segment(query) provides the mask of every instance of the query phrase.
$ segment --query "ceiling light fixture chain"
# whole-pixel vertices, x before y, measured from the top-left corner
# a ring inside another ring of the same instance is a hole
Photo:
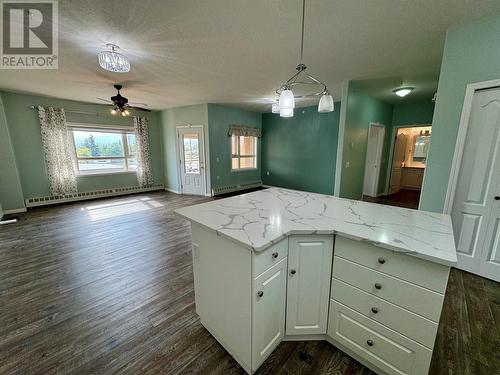
[[[298,71],[276,90],[276,93],[279,97],[278,103],[274,103],[272,107],[272,113],[278,113],[278,108],[281,117],[293,117],[293,112],[295,105],[295,99],[306,98],[312,98],[321,96],[318,106],[318,112],[332,112],[334,109],[333,97],[331,96],[325,83],[306,72],[307,67],[303,62],[305,23],[305,0],[303,0],[302,8],[300,58],[300,62],[295,69]],[[292,88],[299,85],[310,86],[321,86],[320,90],[315,90],[302,95],[294,95]]]

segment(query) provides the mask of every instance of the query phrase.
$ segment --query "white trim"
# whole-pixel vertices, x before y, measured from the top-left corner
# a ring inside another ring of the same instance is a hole
[[[397,129],[405,128],[422,127],[432,127],[432,124],[412,124],[408,125],[398,125],[392,126],[391,137],[390,142],[390,147],[388,157],[386,180],[385,184],[384,195],[388,195],[389,190],[390,186],[390,179],[392,171],[394,148],[395,142],[395,138],[397,134]],[[425,177],[425,171],[424,173],[424,179]],[[427,166],[424,168],[427,169]],[[423,182],[422,185],[423,188]]]
[[[343,151],[346,116],[348,103],[348,95],[349,81],[344,81],[342,85],[342,93],[340,105],[339,129],[338,134],[338,140],[336,160],[336,165],[334,181],[334,196],[340,197],[341,177],[342,168],[343,160]]]
[[[127,125],[112,125],[106,124],[88,123],[84,123],[67,121],[67,127],[78,129],[86,130],[87,129],[98,129],[120,131],[132,131],[133,133],[134,129],[133,124]]]
[[[3,212],[4,215],[20,213],[27,212],[26,206],[22,208],[17,208],[13,209],[5,210]]]
[[[380,178],[382,161],[385,136],[386,136],[386,126],[378,122],[370,122],[369,124],[366,142],[366,151],[368,150],[368,145],[370,134],[372,127],[379,127],[382,131],[382,143],[383,144],[379,145],[380,140],[377,138],[377,155],[376,156],[379,160],[379,167],[378,172],[375,179],[376,180],[375,187],[375,197],[380,197],[383,193],[379,194],[378,189],[380,182]],[[363,174],[363,182],[362,195],[361,200],[365,194],[364,193],[364,186],[366,175],[366,167],[368,160],[368,153],[366,152],[365,160]],[[379,149],[378,147],[381,146]]]
[[[466,88],[457,137],[452,164],[450,172],[443,210],[443,213],[450,214],[452,209],[455,196],[456,187],[458,180],[459,171],[461,166],[463,152],[468,128],[474,95],[476,90],[492,88],[500,85],[500,79],[486,81],[467,84]]]
[[[177,190],[165,187],[165,191],[167,191],[177,194],[181,194],[181,192]]]
[[[205,126],[203,125],[183,124],[185,125],[176,125],[176,145],[175,149],[176,153],[176,159],[178,182],[178,190],[180,194],[184,194],[182,186],[182,173],[180,159],[181,161],[180,154],[179,143],[180,135],[179,130],[184,129],[198,128],[201,129],[201,142],[203,145],[203,150],[204,158],[203,162],[204,192],[202,195],[211,196],[210,192],[208,190],[208,184],[207,171],[209,167],[207,161],[210,155],[207,155],[205,139],[206,138],[208,139],[209,137],[205,137]]]

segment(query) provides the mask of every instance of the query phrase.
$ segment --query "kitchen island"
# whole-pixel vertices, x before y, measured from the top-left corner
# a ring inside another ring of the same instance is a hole
[[[429,367],[450,267],[456,263],[456,253],[450,216],[446,215],[387,206],[280,188],[268,189],[179,209],[175,212],[192,223],[193,258],[196,310],[203,324],[248,373],[253,373],[282,340],[326,340],[380,374],[426,374]]]

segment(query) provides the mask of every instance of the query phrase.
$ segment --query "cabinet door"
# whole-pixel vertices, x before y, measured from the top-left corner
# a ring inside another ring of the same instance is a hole
[[[253,327],[253,353],[252,357],[253,369],[255,371],[258,367],[281,341],[284,335],[285,321],[286,276],[287,259],[285,258],[258,277],[254,279]]]
[[[333,245],[333,235],[313,235],[309,236],[290,236],[289,241],[287,305],[286,335],[317,334],[326,334],[329,299],[329,291],[331,276]]]

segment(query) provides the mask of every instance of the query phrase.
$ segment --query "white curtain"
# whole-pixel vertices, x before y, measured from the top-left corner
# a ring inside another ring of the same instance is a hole
[[[134,126],[136,138],[137,150],[137,177],[139,185],[142,186],[153,185],[153,180],[151,164],[151,160],[149,143],[148,120],[144,117],[134,117]]]
[[[43,145],[45,156],[48,180],[50,193],[55,196],[69,194],[77,192],[76,176],[73,166],[73,162],[71,154],[70,140],[68,134],[64,109],[60,108],[46,107],[39,106],[38,111]]]

